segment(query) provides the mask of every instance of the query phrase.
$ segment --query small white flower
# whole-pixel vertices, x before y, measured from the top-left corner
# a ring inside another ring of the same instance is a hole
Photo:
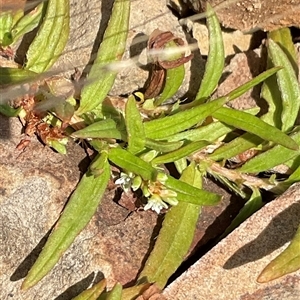
[[[146,210],[150,209],[154,211],[158,214],[160,213],[161,209],[165,208],[166,210],[168,207],[168,205],[164,202],[162,200],[158,195],[154,194],[155,195],[152,195],[150,199],[149,199],[147,204],[145,205],[144,210]]]
[[[117,184],[121,185],[123,189],[126,193],[130,190],[133,178],[134,178],[134,175],[131,173],[128,174],[121,172],[120,178],[118,178],[115,182],[115,184]]]

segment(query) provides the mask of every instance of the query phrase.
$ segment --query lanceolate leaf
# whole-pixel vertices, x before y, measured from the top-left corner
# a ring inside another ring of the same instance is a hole
[[[42,24],[35,38],[31,44],[27,52],[27,58],[26,69],[39,73],[48,70],[55,62],[61,54],[67,42],[69,31],[69,0],[48,0],[46,13]]]
[[[42,1],[39,5],[30,12],[24,16],[13,26],[12,31],[13,43],[17,42],[19,38],[23,36],[25,34],[31,31],[36,27],[37,27],[41,20],[43,16],[44,11],[47,6],[47,5],[46,1]]]
[[[193,142],[180,148],[176,150],[163,155],[157,157],[153,159],[151,163],[154,165],[156,164],[160,164],[173,162],[180,159],[192,154],[193,153],[200,150],[201,149],[209,144],[207,141],[196,141],[198,142]]]
[[[145,146],[145,139],[144,128],[141,116],[136,104],[135,98],[132,96],[130,96],[126,104],[125,109],[125,119],[127,134],[128,146],[127,150],[132,153],[137,153],[143,150]]]
[[[169,278],[176,270],[182,262],[189,249],[190,246],[193,239],[196,223],[202,206],[182,202],[178,202],[177,206],[173,206],[166,214],[165,218],[154,248],[145,264],[145,266],[139,277],[140,279],[145,278],[150,282],[155,282],[159,288],[163,288]],[[202,187],[202,178],[200,172],[195,168],[195,164],[191,163],[190,165],[183,173],[180,180],[185,183],[199,189]]]
[[[110,292],[109,292],[107,297],[106,300],[121,300],[122,296],[122,289],[123,289],[121,284],[119,283],[117,283]]]
[[[140,176],[145,180],[155,180],[157,172],[155,168],[150,165],[149,163],[127,151],[120,148],[114,148],[109,150],[109,160],[121,168],[125,170],[133,173]]]
[[[106,281],[107,280],[103,279],[92,287],[84,291],[74,298],[71,300],[97,300],[100,295],[104,290],[106,286]]]
[[[8,117],[14,117],[18,116],[19,112],[21,111],[21,107],[17,109],[12,108],[10,105],[6,104],[1,105],[0,103],[0,113]]]
[[[288,247],[278,256],[270,263],[268,264],[259,276],[257,280],[260,283],[262,283],[270,281],[290,273],[300,269],[300,226],[299,226],[295,236]]]
[[[251,196],[249,200],[245,203],[244,207],[240,210],[238,214],[232,221],[230,225],[225,231],[221,238],[222,238],[230,233],[248,218],[263,206],[262,198],[260,192],[257,188],[253,188],[253,191]]]
[[[244,133],[244,134],[225,144],[217,149],[211,154],[208,157],[216,161],[229,159],[251,148],[257,147],[257,146],[263,142],[263,140],[259,137],[250,133]]]
[[[29,272],[22,285],[22,289],[27,289],[33,286],[45,276],[49,272],[72,243],[77,236],[88,223],[94,214],[100,202],[109,180],[110,176],[110,168],[108,163],[106,160],[101,176],[96,177],[85,174],[82,178],[76,189],[72,195],[66,206],[53,231],[49,237],[43,249],[35,263]]]
[[[163,118],[150,121],[145,123],[144,125],[146,137],[154,139],[166,138],[168,136],[180,132],[193,126],[199,122],[204,119],[215,111],[228,101],[228,99],[224,97],[202,105],[179,112],[171,116],[167,116]]]
[[[33,79],[37,76],[37,74],[28,70],[23,69],[0,67],[0,85],[6,85],[10,84],[10,85],[29,81]]]
[[[145,145],[147,148],[155,150],[159,152],[168,152],[173,151],[179,148],[183,145],[184,142],[179,140],[175,142],[166,142],[149,139],[146,139]]]
[[[179,201],[188,202],[193,204],[202,205],[214,205],[218,203],[221,197],[219,195],[191,186],[193,185],[187,184],[188,183],[176,179],[170,176],[168,176],[168,180],[163,184],[168,188],[176,192],[177,194],[177,200]]]
[[[254,157],[249,161],[245,163],[242,167],[237,170],[241,172],[252,173],[256,173],[268,170],[289,160],[294,157],[299,156],[300,152],[298,149],[297,151],[288,149],[280,145],[277,145],[272,148]],[[297,132],[292,134],[289,136],[300,146],[300,131]]]
[[[283,66],[283,68],[277,72],[277,82],[281,93],[282,105],[282,130],[285,132],[291,129],[294,125],[297,118],[299,112],[300,102],[300,86],[298,81],[297,76],[291,63],[289,59],[281,48],[274,41],[270,39],[268,49],[270,57],[276,66]]]
[[[202,80],[200,88],[196,96],[196,100],[194,102],[198,103],[202,103],[210,96],[217,86],[222,74],[224,66],[225,58],[224,46],[223,42],[222,33],[218,19],[211,6],[207,2],[207,11],[206,9],[207,17],[207,23],[209,34],[209,50],[204,76]]]
[[[131,1],[125,0],[115,0],[113,6],[112,13],[96,58],[88,76],[89,84],[83,88],[81,95],[80,107],[76,113],[79,115],[89,111],[101,104],[113,85],[117,72],[114,70],[108,70],[107,67],[110,64],[120,60],[122,57],[125,49],[130,13],[130,5]]]
[[[72,136],[79,138],[108,138],[121,139],[121,135],[120,131],[116,128],[116,123],[111,119],[107,119],[105,120],[99,121],[92,124],[84,128],[73,133],[72,132]]]
[[[264,122],[257,117],[251,115],[244,112],[228,108],[222,107],[217,111],[213,113],[213,117],[217,118],[219,120],[228,124],[252,133],[260,137],[265,140],[272,141],[276,143],[284,146],[290,149],[296,150],[299,148],[296,142],[290,137],[282,132],[278,129]]]
[[[273,68],[264,72],[256,77],[250,81],[242,85],[225,96],[210,102],[200,105],[195,106],[188,104],[181,107],[184,111],[179,112],[174,115],[168,116],[163,118],[150,121],[144,124],[145,133],[147,138],[158,139],[167,139],[168,136],[178,133],[187,129],[193,126],[204,119],[226,103],[240,96],[250,89],[278,71],[281,68]]]
[[[207,140],[213,142],[220,138],[221,137],[234,130],[235,128],[232,126],[227,125],[221,122],[216,121],[207,125],[198,127],[198,128],[193,129],[175,134],[167,138],[168,141],[178,141],[182,140],[193,141]],[[245,112],[255,115],[259,112],[260,108],[253,108],[245,110]]]

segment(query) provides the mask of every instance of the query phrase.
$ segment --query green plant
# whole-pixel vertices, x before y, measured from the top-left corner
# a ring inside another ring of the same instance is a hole
[[[294,66],[295,56],[291,49],[291,41],[288,31],[284,29],[269,34],[268,44],[269,64],[268,70],[223,97],[214,100],[210,98],[218,83],[224,67],[224,54],[221,31],[217,18],[211,7],[207,7],[207,23],[210,34],[210,50],[205,72],[197,97],[187,104],[176,103],[160,107],[164,100],[173,96],[182,81],[184,69],[169,68],[163,75],[173,78],[175,86],[170,86],[172,80],[167,80],[159,95],[138,105],[132,95],[127,98],[124,111],[107,105],[104,100],[112,86],[116,75],[115,71],[102,72],[104,67],[121,59],[125,48],[130,10],[130,0],[115,0],[112,14],[96,59],[88,77],[88,84],[83,87],[79,104],[71,97],[66,101],[60,101],[41,115],[36,113],[35,106],[54,97],[50,85],[42,86],[29,107],[12,108],[9,104],[1,104],[0,111],[10,116],[19,115],[27,120],[27,133],[36,132],[46,144],[64,154],[67,138],[85,139],[98,154],[91,164],[88,171],[82,178],[63,211],[44,248],[22,285],[23,290],[32,287],[50,271],[92,217],[100,202],[109,180],[111,162],[122,170],[121,177],[115,182],[122,185],[124,190],[141,190],[148,203],[143,208],[155,210],[158,214],[163,208],[171,206],[166,215],[154,248],[139,277],[140,286],[123,290],[118,283],[111,293],[102,293],[106,284],[102,282],[80,295],[75,299],[87,299],[91,297],[103,299],[132,299],[150,285],[142,282],[154,282],[161,290],[181,263],[189,249],[202,205],[215,205],[221,197],[202,189],[202,179],[208,175],[212,175],[247,200],[245,207],[234,221],[232,228],[262,206],[260,190],[269,190],[276,194],[281,193],[294,183],[300,181],[299,168],[295,162],[299,157],[299,128],[295,125],[300,103],[300,91]],[[22,69],[1,68],[1,84],[23,84],[49,69],[63,50],[67,39],[67,33],[60,39],[56,33],[68,27],[69,1],[50,0],[45,2],[39,20],[39,33],[28,50],[26,66]],[[263,81],[262,94],[269,105],[268,113],[259,118],[256,109],[245,111],[237,111],[223,106]],[[285,181],[278,181],[275,176],[258,178],[255,173],[267,171],[285,162],[293,172]],[[299,268],[299,255],[295,250],[300,242],[298,233],[288,250],[291,267],[269,276],[268,280]],[[229,168],[223,163],[254,148],[258,154],[238,168]],[[6,21],[7,25],[1,34],[2,46],[8,46],[18,35],[10,39],[17,22]],[[167,163],[174,163],[181,177],[177,179],[166,173],[162,165]],[[228,141],[224,138],[237,128],[246,132]],[[32,30],[37,24],[37,19],[26,15],[28,25]],[[167,46],[181,50],[178,44],[168,40]],[[221,142],[222,146],[210,153],[210,149]],[[78,122],[84,123],[83,128],[75,131]],[[278,89],[278,97],[274,99],[274,89]],[[8,13],[2,18],[13,19]],[[173,56],[164,60],[172,63]]]

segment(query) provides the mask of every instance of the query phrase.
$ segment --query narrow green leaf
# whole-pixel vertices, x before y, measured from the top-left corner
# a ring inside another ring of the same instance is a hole
[[[219,202],[219,201],[221,197],[218,195],[192,186],[182,181],[176,179],[170,176],[168,176],[168,178],[164,184],[166,187],[176,192],[177,194],[177,199],[178,201],[187,202],[198,205],[214,205]]]
[[[108,156],[110,161],[121,168],[128,171],[140,176],[145,180],[155,180],[157,172],[155,168],[150,165],[149,163],[127,151],[120,148],[113,148],[109,150]]]
[[[12,42],[11,29],[13,25],[13,17],[11,13],[12,12],[1,12],[0,15],[0,45],[4,47],[8,46]]]
[[[223,107],[213,113],[213,117],[229,125],[231,125],[256,135],[267,141],[272,141],[276,143],[284,146],[290,149],[296,150],[299,148],[296,142],[290,137],[282,132],[278,129],[264,122],[257,117],[246,113],[245,112]]]
[[[41,73],[49,69],[55,62],[61,54],[67,42],[69,34],[69,0],[47,0],[47,8],[45,16],[36,36],[30,46],[27,52],[27,62],[25,68],[37,73]]]
[[[184,79],[185,74],[185,70],[184,65],[177,66],[179,67],[168,69],[166,70],[166,74],[163,91],[161,93],[158,97],[154,102],[154,105],[157,106],[161,105],[164,101],[173,97],[180,87],[181,86]],[[180,58],[181,57],[181,53],[177,53],[175,54],[174,54],[170,57],[168,57],[168,60],[175,60]],[[174,41],[170,41],[172,42],[167,43],[165,49],[178,47]]]
[[[72,136],[79,138],[106,138],[121,139],[121,135],[120,131],[116,128],[116,123],[111,119],[106,119],[94,123],[84,128],[73,133],[72,132]]]
[[[104,290],[106,286],[106,281],[107,280],[103,279],[92,287],[84,291],[74,298],[71,300],[97,300],[98,298]]]
[[[283,252],[267,265],[258,277],[257,280],[260,283],[265,283],[285,275],[296,271],[300,269],[300,225],[296,233],[296,234],[290,244]]]
[[[76,189],[69,200],[53,231],[49,237],[43,249],[38,258],[29,272],[22,285],[22,289],[27,289],[35,285],[39,281],[51,270],[81,231],[88,223],[94,214],[102,198],[110,177],[110,168],[107,160],[102,173],[103,175],[96,177],[85,174],[80,181]]]
[[[300,182],[300,164],[297,169],[290,175],[288,179],[284,180],[283,182],[279,182],[277,186],[275,187],[281,191],[281,193],[285,192],[291,185],[297,182]]]
[[[80,106],[76,113],[80,115],[89,111],[101,104],[112,87],[118,71],[112,70],[108,70],[107,66],[112,63],[119,61],[122,57],[125,50],[127,35],[129,28],[130,5],[131,1],[125,0],[115,0],[109,22],[104,35],[103,40],[98,51],[97,56],[89,73],[88,78],[89,84],[84,87],[81,94]]]
[[[192,141],[208,140],[212,142],[232,131],[234,130],[234,127],[225,124],[217,121],[217,122],[210,123],[210,124],[186,131],[175,134],[166,138],[170,142],[174,142],[183,140]]]
[[[132,153],[137,153],[141,151],[145,148],[145,137],[144,128],[141,116],[136,104],[135,98],[131,95],[129,97],[125,107],[125,121],[127,132],[128,139],[127,137],[128,145],[127,150]]]
[[[250,198],[239,212],[237,216],[233,219],[229,227],[228,226],[224,233],[220,239],[221,239],[227,235],[231,232],[241,224],[248,218],[257,211],[263,206],[262,198],[260,192],[257,188],[253,188],[253,190],[252,194]]]
[[[188,156],[197,151],[198,151],[203,148],[209,144],[207,141],[196,141],[198,142],[193,142],[182,147],[176,150],[163,155],[157,157],[152,160],[152,165],[162,164],[174,162],[175,161]]]
[[[122,294],[122,300],[131,300],[136,299],[136,297],[140,295],[152,285],[148,283],[143,283],[127,288],[123,289]],[[107,300],[106,298],[102,298],[102,296],[97,300]]]
[[[209,158],[215,161],[217,161],[229,159],[249,149],[256,147],[262,143],[264,141],[259,137],[257,136],[247,132],[227,143],[217,149],[211,154],[210,153]]]
[[[202,80],[200,88],[196,96],[196,100],[193,102],[199,103],[203,103],[213,92],[217,86],[222,74],[224,66],[225,58],[225,54],[222,33],[220,25],[217,17],[213,9],[208,2],[206,11],[207,15],[207,24],[209,35],[209,51],[207,61],[206,63],[204,76]]]
[[[250,160],[245,163],[241,168],[237,169],[238,171],[246,173],[256,173],[268,170],[289,160],[299,155],[300,151],[298,150],[296,151],[288,149],[280,145],[277,145],[272,148],[254,157]],[[290,135],[291,138],[300,146],[300,130]]]
[[[120,283],[116,283],[112,290],[109,292],[107,297],[106,300],[121,300],[122,296],[122,292],[123,288],[121,284]]]
[[[236,89],[229,93],[225,96],[210,102],[201,105],[195,106],[191,106],[188,104],[181,107],[184,111],[179,112],[173,115],[158,119],[147,122],[144,125],[145,133],[147,138],[158,139],[166,139],[170,135],[176,134],[189,128],[193,126],[204,119],[222,106],[229,101],[233,100],[249,90],[250,89],[278,71],[281,68],[277,67],[268,70],[262,73],[250,81],[240,86]]]
[[[179,174],[183,174],[181,173],[186,169],[188,165],[187,163],[187,159],[186,158],[182,158],[180,159],[175,161],[174,164]]]
[[[46,9],[47,5],[46,1],[42,1],[39,5],[27,14],[20,19],[18,21],[13,27],[12,30],[13,43],[16,43],[20,37],[24,36],[27,33],[31,31],[35,28],[37,27],[41,20],[44,15],[45,7]]]
[[[103,172],[105,168],[108,156],[106,152],[103,151],[102,153],[98,153],[98,154],[90,165],[89,169],[90,169],[91,174],[96,177],[101,175]]]
[[[270,57],[276,66],[283,66],[283,68],[277,72],[277,82],[281,93],[282,105],[282,130],[285,132],[291,130],[294,125],[298,115],[300,106],[300,88],[297,76],[291,63],[289,59],[281,48],[274,41],[270,39],[268,45],[268,49]]]
[[[145,145],[147,148],[155,150],[159,152],[168,152],[173,151],[179,148],[183,145],[184,142],[183,141],[167,142],[154,140],[150,139],[146,139],[145,144]]]
[[[0,103],[0,113],[4,115],[5,116],[10,117],[14,117],[18,116],[18,115],[20,112],[22,108],[21,107],[16,109],[11,107],[11,106],[7,104],[3,104],[1,105]]]
[[[59,153],[65,155],[67,154],[66,143],[64,139],[62,141],[58,140],[54,140],[48,139],[46,144],[50,147],[52,148]]]
[[[5,67],[0,67],[0,85],[16,84],[16,83],[20,84],[20,83],[29,81],[37,77],[37,74],[28,70],[22,69],[13,68]]]
[[[216,121],[207,125],[198,127],[198,128],[193,129],[175,134],[167,138],[168,142],[175,141],[182,141],[180,140],[194,141],[207,140],[211,142],[215,141],[221,137],[234,130],[235,128],[232,126],[227,125],[221,122]],[[246,112],[255,115],[259,112],[260,108],[255,107],[250,109],[244,110]]]
[[[276,67],[269,69],[262,73],[257,76],[251,80],[240,86],[228,94],[229,100],[232,100],[237,98],[252,88],[265,80],[277,72],[281,69],[283,69],[280,67]]]
[[[298,74],[299,70],[297,59],[296,49],[295,49],[291,32],[290,28],[286,27],[282,27],[284,28],[279,28],[275,30],[268,33],[268,38],[271,39],[279,45],[284,52],[288,57],[293,66],[294,70],[295,73]]]
[[[169,278],[176,270],[182,262],[189,249],[192,242],[197,221],[201,210],[201,206],[182,202],[179,202],[177,206],[173,206],[167,213],[163,222],[163,224],[155,244],[154,248],[145,264],[144,268],[139,276],[140,279],[147,278],[148,282],[155,282],[159,288],[163,289]],[[198,189],[202,189],[202,178],[200,172],[195,167],[194,163],[191,163],[190,165],[183,173],[180,180],[186,184]]]
[[[262,86],[261,93],[261,97],[267,102],[268,110],[261,118],[263,121],[277,128],[281,128],[282,126],[281,118],[282,106],[281,94],[278,86],[276,76],[274,75],[275,76],[271,76],[264,81]],[[268,55],[267,62],[267,69],[269,69],[274,66],[269,56]]]
[[[224,97],[205,104],[204,104],[182,111],[170,116],[167,116],[163,118],[150,121],[144,124],[145,132],[147,138],[158,139],[165,138],[170,135],[180,132],[189,128],[193,126],[210,115],[229,100],[225,97]]]

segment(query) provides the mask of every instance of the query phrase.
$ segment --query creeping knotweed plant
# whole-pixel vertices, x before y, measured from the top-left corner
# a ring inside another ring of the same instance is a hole
[[[211,6],[207,6],[207,24],[210,34],[210,48],[204,75],[197,94],[186,103],[181,103],[179,99],[171,104],[167,104],[181,86],[185,74],[184,63],[192,59],[192,55],[185,56],[182,40],[174,36],[171,32],[155,31],[149,39],[148,46],[152,69],[141,103],[137,103],[133,94],[123,100],[122,105],[114,105],[106,99],[116,77],[116,70],[107,66],[118,64],[125,50],[130,12],[130,0],[115,0],[109,22],[93,65],[79,94],[77,90],[69,92],[67,97],[58,96],[52,81],[46,79],[45,71],[49,70],[64,49],[68,37],[69,19],[69,0],[48,0],[40,3],[33,12],[17,14],[5,13],[0,15],[0,41],[2,49],[9,53],[9,46],[14,44],[25,33],[37,27],[38,31],[26,54],[27,60],[24,66],[0,68],[3,91],[0,106],[0,112],[9,116],[19,116],[25,126],[25,133],[29,136],[36,134],[47,145],[62,153],[66,153],[66,143],[69,139],[84,141],[96,155],[87,172],[83,176],[68,202],[42,251],[23,282],[22,288],[27,289],[39,282],[54,266],[95,213],[110,179],[112,166],[121,170],[120,176],[114,183],[121,185],[125,192],[140,190],[147,201],[143,209],[166,214],[154,247],[139,276],[139,282],[146,278],[148,283],[140,284],[134,289],[125,289],[134,299],[154,282],[161,290],[176,270],[189,250],[202,206],[214,205],[220,201],[221,197],[204,189],[201,181],[207,176],[213,176],[243,198],[247,203],[229,230],[262,206],[262,189],[276,194],[282,193],[292,184],[300,181],[299,153],[300,129],[296,124],[300,103],[300,90],[295,69],[295,54],[292,50],[291,36],[287,29],[269,33],[267,46],[268,54],[268,70],[222,97],[213,100],[211,96],[217,87],[224,68],[224,50],[219,22]],[[257,108],[241,111],[224,106],[263,81],[262,95],[269,105],[269,112],[259,117]],[[273,262],[280,271],[272,273],[274,265],[265,269],[259,280],[267,281],[299,268],[299,253],[294,249],[299,249],[300,238],[299,231],[284,256]],[[101,299],[121,299],[122,288],[118,283],[111,292],[102,294],[106,284],[102,282],[83,293],[91,293],[96,299],[101,294]],[[283,163],[290,170],[281,181],[277,179],[276,172],[271,176],[264,175]],[[169,174],[165,165],[172,163],[180,176]],[[25,138],[16,148],[21,149],[29,143]],[[243,158],[236,164],[232,163],[236,157]],[[247,210],[249,202],[252,210]]]

